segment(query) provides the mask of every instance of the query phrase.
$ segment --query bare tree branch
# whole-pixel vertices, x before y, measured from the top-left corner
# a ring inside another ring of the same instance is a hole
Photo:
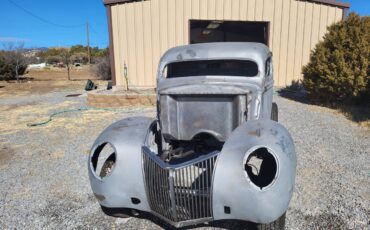
[[[16,46],[13,42],[4,42],[3,45],[5,51],[3,56],[5,60],[6,64],[13,65],[14,65],[15,79],[16,77],[17,82],[19,82],[19,75],[24,73],[20,73],[20,69],[25,67],[28,63],[27,64],[27,59],[24,55],[24,42],[18,42]]]

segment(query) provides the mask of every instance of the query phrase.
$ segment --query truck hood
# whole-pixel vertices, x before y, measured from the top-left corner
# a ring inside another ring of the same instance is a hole
[[[223,77],[217,76],[218,77],[210,76],[199,76],[195,77],[187,77],[167,79],[161,79],[158,83],[157,93],[161,95],[177,95],[196,94],[194,95],[210,94],[227,95],[254,94],[260,89],[262,89],[262,83],[259,77],[250,78],[232,77],[227,76]]]

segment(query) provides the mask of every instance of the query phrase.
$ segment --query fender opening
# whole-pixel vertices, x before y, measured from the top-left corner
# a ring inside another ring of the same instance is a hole
[[[102,178],[103,178],[111,174],[115,165],[116,161],[116,154],[115,150],[111,144],[109,143],[103,143],[96,148],[91,158],[92,167],[94,172],[97,177]]]
[[[275,180],[277,173],[277,163],[275,158],[273,154],[271,154],[267,148],[258,148],[249,155],[245,163],[244,168],[248,176],[252,183],[253,183],[262,190],[265,186],[266,187],[271,184]]]

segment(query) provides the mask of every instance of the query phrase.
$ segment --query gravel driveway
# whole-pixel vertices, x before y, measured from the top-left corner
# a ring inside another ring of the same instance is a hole
[[[69,229],[82,228],[104,229],[111,228],[140,229],[159,229],[168,227],[156,219],[147,220],[138,218],[118,219],[105,216],[101,211],[90,189],[87,174],[87,155],[93,142],[102,129],[111,123],[127,116],[140,115],[154,116],[154,108],[133,108],[128,110],[106,111],[91,111],[61,114],[46,126],[27,128],[26,123],[46,120],[50,113],[64,109],[77,108],[85,105],[85,97],[64,97],[68,94],[80,92],[75,91],[62,91],[35,96],[27,96],[0,98],[0,225],[2,229],[56,229],[65,228]],[[335,111],[274,96],[279,108],[279,121],[288,128],[294,138],[298,159],[297,174],[295,192],[287,214],[286,229],[369,229],[370,209],[370,135],[369,129],[359,127]],[[239,229],[245,227],[239,223],[230,222],[223,225],[202,226],[203,228],[220,227]]]

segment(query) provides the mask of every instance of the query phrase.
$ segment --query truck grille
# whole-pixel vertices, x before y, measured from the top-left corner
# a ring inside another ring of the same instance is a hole
[[[205,221],[212,219],[212,203],[211,196],[213,173],[217,157],[219,152],[214,152],[185,164],[181,164],[173,166],[162,162],[148,150],[143,153],[143,163],[148,200],[151,210],[156,214],[170,222],[174,223],[187,222],[193,220]],[[183,226],[186,224],[180,224],[177,226]]]

